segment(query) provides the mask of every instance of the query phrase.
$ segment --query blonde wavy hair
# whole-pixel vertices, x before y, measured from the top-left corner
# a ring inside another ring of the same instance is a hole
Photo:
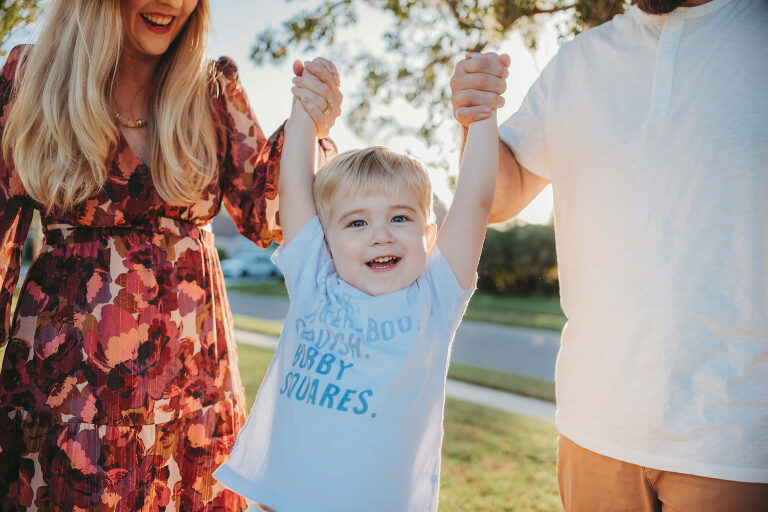
[[[12,155],[18,174],[28,194],[49,212],[54,209],[69,211],[99,191],[108,178],[107,158],[118,142],[119,132],[115,122],[113,96],[117,68],[124,40],[121,0],[53,0],[47,7],[46,17],[37,44],[28,48],[22,57],[14,86],[15,100],[8,119],[2,141],[3,156],[7,162]],[[194,203],[217,175],[217,141],[209,90],[214,79],[213,64],[205,57],[210,19],[209,0],[200,0],[183,29],[160,60],[150,95],[148,135],[151,175],[159,195],[170,204],[184,206]]]

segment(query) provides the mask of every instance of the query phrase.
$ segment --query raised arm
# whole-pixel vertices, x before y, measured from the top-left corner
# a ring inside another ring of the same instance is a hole
[[[284,243],[288,244],[293,237],[317,214],[312,193],[312,189],[315,166],[315,154],[316,128],[312,119],[305,108],[304,104],[311,108],[307,99],[294,98],[291,116],[286,123],[280,178],[278,184],[278,190],[281,201],[281,207],[280,212]]]
[[[499,154],[497,121],[494,110],[488,117],[470,124],[461,163],[455,195],[437,239],[437,243],[449,264],[462,288],[469,289],[473,283],[483,244],[489,214],[493,203]]]
[[[472,57],[458,63],[451,81],[454,116],[464,129],[464,140],[466,140],[468,126],[473,122],[486,118],[489,114],[488,107],[497,108],[503,105],[502,95],[506,89],[506,83],[504,79],[508,76],[509,56],[503,55],[499,56],[493,53],[481,54],[467,54]],[[546,186],[548,180],[534,174],[518,163],[513,153],[505,143],[498,140],[499,163],[494,202],[489,218],[490,222],[502,222],[515,216]]]
[[[278,190],[281,201],[280,219],[283,231],[283,239],[286,244],[316,215],[316,211],[312,191],[315,167],[315,154],[314,149],[317,136],[325,136],[340,112],[341,94],[338,88],[339,82],[338,72],[332,62],[322,58],[318,58],[310,62],[302,63],[298,61],[294,63],[294,71],[297,75],[293,80],[295,85],[292,89],[294,100],[291,116],[286,124],[280,178],[278,184]]]

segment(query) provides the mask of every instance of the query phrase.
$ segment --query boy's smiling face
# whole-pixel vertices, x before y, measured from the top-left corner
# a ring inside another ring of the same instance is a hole
[[[325,236],[338,274],[345,282],[370,295],[377,296],[403,289],[411,285],[425,270],[427,252],[435,240],[436,224],[427,224],[425,213],[421,209],[416,195],[404,187],[392,191],[356,197],[338,191],[331,200],[331,215],[325,230]]]

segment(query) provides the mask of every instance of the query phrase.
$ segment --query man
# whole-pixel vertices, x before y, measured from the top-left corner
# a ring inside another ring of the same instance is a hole
[[[639,511],[767,511],[768,499],[768,3],[763,0],[638,0],[638,6],[566,43],[531,88],[520,110],[500,127],[500,166],[492,221],[503,221],[517,214],[549,182],[553,183],[556,235],[563,311],[567,316],[556,372],[559,440],[558,482],[566,511],[626,510]],[[454,115],[464,126],[484,116],[487,106],[498,106],[509,57],[491,55],[458,63],[452,82]]]

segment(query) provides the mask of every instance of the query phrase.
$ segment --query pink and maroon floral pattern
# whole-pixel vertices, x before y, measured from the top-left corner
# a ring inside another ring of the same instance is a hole
[[[8,343],[0,377],[0,510],[110,511],[209,510],[243,510],[245,501],[214,480],[211,473],[227,458],[246,416],[244,393],[236,362],[231,316],[212,234],[203,229],[219,211],[222,199],[241,233],[263,247],[280,236],[277,220],[277,182],[283,130],[266,140],[250,109],[233,64],[224,57],[215,65],[219,75],[212,97],[219,139],[220,179],[208,187],[202,200],[191,207],[174,207],[164,202],[153,187],[150,173],[122,137],[109,160],[109,179],[103,190],[73,212],[42,215],[46,239],[23,284],[12,322],[10,318],[10,300],[18,279],[20,255],[35,204],[25,192],[11,162],[0,161],[0,344]],[[23,49],[14,48],[0,74],[1,130],[12,105],[12,82]]]

